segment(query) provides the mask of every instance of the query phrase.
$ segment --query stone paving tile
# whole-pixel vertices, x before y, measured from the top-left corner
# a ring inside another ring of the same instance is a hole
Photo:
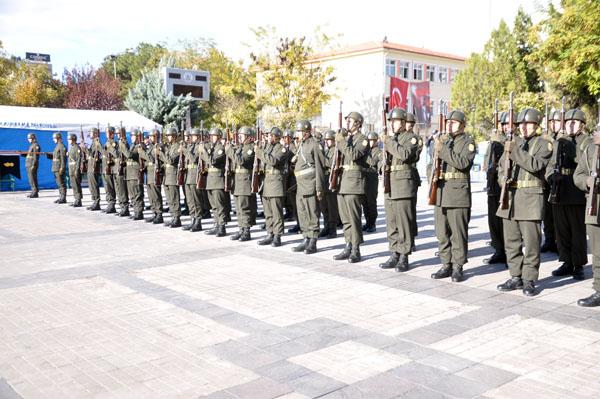
[[[263,377],[249,382],[232,387],[227,389],[228,392],[238,397],[245,398],[260,398],[265,399],[278,398],[291,392],[291,388],[285,385]]]

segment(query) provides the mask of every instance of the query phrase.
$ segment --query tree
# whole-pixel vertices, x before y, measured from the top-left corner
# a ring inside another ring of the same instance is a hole
[[[462,109],[467,117],[467,130],[478,139],[493,126],[492,117],[495,98],[503,99],[508,97],[510,92],[521,93],[527,90],[525,69],[519,57],[517,43],[506,23],[502,20],[497,29],[493,31],[481,54],[474,53],[467,60],[464,69],[459,72],[454,81],[452,88],[451,99],[452,107]]]
[[[560,5],[561,10],[557,9],[550,1],[545,11],[547,17],[535,26],[536,49],[526,58],[536,66],[538,72],[550,88],[571,97],[573,104],[581,106],[585,104],[593,106],[595,102],[595,97],[600,96],[600,24],[598,20],[600,13],[600,2],[593,0],[561,0]]]
[[[0,41],[0,104],[11,104],[11,99],[9,91],[10,85],[10,80],[11,76],[15,73],[16,67],[15,63],[6,53],[3,49],[2,41]]]
[[[538,73],[534,66],[530,65],[527,58],[534,50],[534,45],[531,39],[531,34],[533,27],[531,17],[524,11],[522,7],[519,7],[514,23],[513,34],[516,40],[519,62],[524,68],[527,90],[531,92],[539,92],[543,90],[543,86],[540,81]]]
[[[71,71],[65,70],[63,76],[63,80],[66,84],[64,106],[67,108],[86,109],[101,110],[117,110],[121,109],[123,102],[120,96],[121,82],[110,75],[103,69],[96,70],[90,66],[80,68],[74,67]]]
[[[253,68],[257,73],[257,108],[262,109],[267,123],[272,125],[289,126],[297,120],[303,118],[311,118],[321,113],[322,104],[329,100],[332,95],[327,91],[328,85],[334,81],[333,68],[310,63],[310,57],[314,52],[313,48],[305,38],[278,38],[274,29],[270,27],[263,27],[253,30],[257,41],[261,46],[256,53],[251,53]],[[319,33],[314,42],[327,42],[329,38],[325,35]]]
[[[53,78],[47,66],[22,62],[18,62],[14,73],[10,77],[8,84],[12,104],[21,106],[44,107],[60,107],[62,103],[63,93],[63,87],[60,81]]]
[[[161,125],[173,125],[178,126],[185,119],[187,112],[193,101],[190,94],[186,96],[175,96],[171,93],[167,94],[164,91],[164,81],[161,71],[162,67],[174,67],[174,60],[170,56],[162,59],[157,68],[143,73],[141,77],[129,92],[125,102],[126,107],[143,115]]]
[[[149,71],[155,69],[159,64],[162,58],[169,54],[167,49],[162,43],[152,44],[142,42],[138,44],[135,49],[128,49],[121,53],[106,56],[102,62],[101,69],[107,72],[110,76],[114,76],[116,71],[116,77],[122,81],[121,93],[121,98],[125,98],[129,90],[134,87],[136,83],[141,77],[143,72]]]
[[[179,68],[206,70],[210,72],[210,99],[208,103],[198,103],[197,112],[193,114],[195,123],[198,126],[201,119],[206,126],[215,125],[225,126],[227,124],[234,125],[252,125],[256,119],[256,103],[255,99],[256,81],[256,75],[244,68],[241,62],[236,63],[216,48],[214,42],[203,39],[198,39],[191,41],[181,42],[182,50],[171,52],[176,64]]]

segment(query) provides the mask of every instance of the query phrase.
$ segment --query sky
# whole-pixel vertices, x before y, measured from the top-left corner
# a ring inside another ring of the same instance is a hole
[[[71,0],[0,0],[0,38],[8,54],[24,57],[26,52],[51,54],[53,69],[60,77],[64,68],[87,64],[98,66],[106,55],[122,52],[134,47],[140,42],[175,44],[182,39],[208,38],[214,40],[218,48],[234,59],[247,60],[251,49],[245,44],[253,41],[252,27],[271,25],[283,36],[310,36],[318,25],[327,33],[333,35],[342,34],[338,41],[341,46],[371,41],[380,41],[386,36],[389,41],[464,56],[481,51],[491,32],[503,18],[511,26],[520,5],[537,22],[541,17],[540,9],[548,0],[399,0],[395,2],[374,0],[357,2],[346,0],[261,1],[143,0],[103,0],[99,1]]]

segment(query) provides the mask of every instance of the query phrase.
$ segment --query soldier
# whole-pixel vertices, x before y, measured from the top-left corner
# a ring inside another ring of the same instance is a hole
[[[297,188],[296,199],[296,206],[299,224],[304,240],[298,245],[292,248],[292,252],[303,252],[307,254],[317,253],[317,240],[319,233],[319,207],[318,202],[321,198],[325,188],[324,171],[324,156],[316,140],[311,134],[311,123],[307,120],[299,120],[296,124],[296,134],[300,142],[297,147],[297,151],[292,160],[295,165],[294,170]]]
[[[553,276],[561,277],[572,275],[575,280],[584,280],[583,266],[587,263],[587,253],[585,223],[585,192],[574,185],[573,174],[577,166],[579,154],[589,142],[589,137],[582,133],[586,122],[585,114],[580,109],[572,109],[565,113],[566,127],[565,136],[560,136],[555,143],[552,156],[546,171],[546,178],[550,185],[550,200],[556,228],[556,236],[559,253],[559,259],[564,262],[560,267],[552,272]]]
[[[107,138],[102,153],[102,163],[103,183],[105,191],[107,206],[106,208],[102,210],[103,213],[112,214],[116,213],[115,204],[116,200],[115,179],[115,171],[116,159],[118,159],[117,143],[114,141],[115,127],[109,126],[106,131]]]
[[[68,162],[69,170],[69,176],[74,198],[73,207],[82,207],[82,188],[81,184],[82,176],[82,172],[81,167],[84,162],[82,159],[83,156],[81,147],[77,144],[77,136],[74,134],[70,134],[69,137],[70,145],[68,153],[69,163]]]
[[[414,194],[412,201],[412,209],[415,216],[413,220],[412,229],[413,232],[412,237],[411,253],[416,250],[415,243],[415,239],[418,234],[418,228],[416,214],[417,216],[417,203],[418,189],[421,185],[421,179],[420,175],[418,171],[417,165],[420,159],[424,144],[423,140],[419,134],[415,133],[417,140],[418,147],[417,148],[417,157],[415,161],[412,165],[413,167],[412,169],[415,181],[417,185]],[[407,112],[406,117],[406,131],[410,133],[414,133],[414,127],[416,123],[416,119],[414,114]]]
[[[394,108],[389,112],[388,119],[391,124],[391,132],[382,137],[386,151],[391,159],[388,165],[383,165],[384,171],[389,167],[390,179],[390,193],[384,193],[384,200],[388,241],[391,254],[387,261],[379,265],[382,269],[395,268],[397,272],[409,271],[409,256],[412,251],[412,246],[414,239],[413,222],[416,218],[416,212],[413,208],[413,200],[418,184],[416,176],[413,170],[418,156],[418,138],[414,132],[406,131],[405,126],[406,112],[400,108]]]
[[[343,159],[342,164],[343,171],[340,178],[338,194],[338,207],[342,223],[346,245],[342,252],[334,256],[334,260],[343,260],[347,259],[349,263],[361,262],[360,246],[363,242],[363,238],[361,222],[361,205],[365,200],[366,184],[365,173],[369,151],[369,146],[367,138],[361,131],[363,116],[357,112],[350,112],[346,117],[348,135],[344,136],[342,132],[336,133],[336,142]]]
[[[37,174],[39,162],[39,157],[41,150],[34,133],[30,133],[27,135],[27,139],[30,145],[26,154],[21,154],[21,156],[26,158],[26,167],[28,178],[31,188],[31,192],[26,198],[39,198],[38,190],[38,178]]]
[[[593,284],[594,293],[588,297],[584,298],[578,300],[577,305],[585,307],[593,307],[600,306],[600,215],[599,208],[598,181],[600,174],[599,166],[600,162],[600,121],[588,145],[581,152],[574,175],[574,183],[580,189],[588,192],[587,197],[585,220],[587,231],[590,241],[592,256]]]
[[[210,141],[201,145],[201,150],[200,155],[207,165],[207,178],[206,189],[213,213],[214,227],[204,233],[208,235],[215,235],[218,237],[222,237],[226,235],[227,211],[229,198],[224,191],[225,185],[225,165],[226,161],[225,148],[221,141],[223,134],[222,130],[218,128],[212,128],[209,133]]]
[[[320,202],[320,206],[323,216],[324,229],[320,231],[319,238],[325,237],[330,238],[337,238],[337,225],[339,221],[339,217],[337,201],[337,193],[330,190],[328,185]],[[335,131],[331,130],[327,130],[324,135],[325,142],[324,153],[324,175],[325,181],[329,181],[330,169],[334,160],[335,152]]]
[[[437,154],[441,161],[441,171],[437,188],[437,199],[434,209],[435,229],[437,238],[439,242],[439,255],[442,265],[438,271],[432,274],[430,278],[437,279],[451,277],[453,282],[459,282],[463,280],[463,265],[467,263],[468,241],[468,224],[470,219],[471,193],[470,173],[475,155],[475,145],[473,139],[464,133],[466,119],[464,113],[458,110],[453,110],[446,115],[446,128],[447,134],[437,138],[434,145]]]
[[[159,224],[163,223],[163,201],[161,187],[164,174],[159,158],[156,149],[161,151],[163,147],[159,140],[160,132],[155,128],[150,135],[150,142],[146,147],[145,151],[140,153],[140,158],[144,160],[146,165],[147,175],[146,186],[151,208],[153,215],[144,220],[148,223]]]
[[[365,169],[366,191],[363,207],[363,211],[366,223],[362,226],[362,230],[366,232],[371,233],[376,231],[376,222],[378,214],[377,205],[379,178],[379,163],[381,155],[378,145],[378,141],[379,139],[377,133],[373,132],[367,135],[370,150],[366,161],[367,163],[367,168]]]
[[[60,132],[53,133],[53,140],[55,144],[55,147],[52,154],[47,154],[47,158],[52,160],[52,167],[51,169],[55,177],[55,179],[59,192],[59,198],[53,203],[62,204],[66,203],[66,183],[65,185],[66,170],[65,159],[67,155],[65,146],[62,142],[62,137]]]
[[[285,220],[293,220],[297,223],[292,228],[288,229],[288,233],[297,234],[300,230],[297,207],[296,208],[297,186],[295,174],[293,173],[295,164],[292,160],[296,154],[298,146],[297,142],[294,139],[294,133],[289,129],[285,129],[282,135],[282,143],[288,150],[288,156],[290,160],[291,169],[288,178],[285,202],[284,206],[286,210],[285,216]]]
[[[255,150],[257,156],[264,166],[264,178],[262,196],[262,201],[264,210],[267,236],[258,242],[258,245],[271,245],[275,247],[281,246],[281,236],[284,231],[284,223],[283,208],[285,196],[287,176],[289,172],[289,164],[288,151],[280,142],[281,137],[283,132],[277,127],[273,127],[268,136],[268,143],[263,147],[256,145]]]
[[[117,133],[119,140],[117,147],[117,159],[118,169],[115,178],[115,183],[117,196],[120,208],[120,212],[115,215],[121,217],[130,217],[129,206],[129,194],[127,190],[127,185],[125,180],[126,172],[126,160],[124,154],[123,149],[127,150],[129,146],[126,137],[126,130],[122,127],[117,129]]]
[[[500,164],[499,160],[503,152],[504,144],[509,127],[509,116],[508,112],[502,112],[500,116],[500,128],[496,127],[494,132],[491,137],[484,158],[484,164],[487,168],[486,172],[487,182],[486,188],[487,194],[488,216],[488,224],[491,241],[491,245],[494,250],[492,256],[483,261],[489,264],[506,263],[506,255],[504,247],[504,242],[502,218],[496,215],[500,199],[500,194],[501,190],[499,185],[498,172]]]
[[[535,283],[538,279],[540,262],[541,223],[544,210],[544,174],[553,150],[553,143],[535,134],[539,126],[541,115],[536,109],[526,108],[519,113],[517,120],[521,136],[513,136],[513,140],[505,142],[501,164],[507,155],[513,163],[512,174],[509,178],[508,205],[507,209],[498,208],[497,215],[503,218],[505,249],[511,278],[496,288],[501,291],[508,291],[522,289],[525,296],[532,296],[536,294]]]
[[[143,171],[140,160],[140,154],[145,151],[142,141],[142,133],[136,128],[131,135],[132,144],[131,149],[126,143],[121,143],[120,150],[126,160],[125,182],[126,181],[128,195],[132,203],[134,212],[130,219],[136,220],[143,220],[144,202],[143,175]]]
[[[256,209],[256,197],[252,190],[252,173],[254,158],[254,146],[252,139],[254,132],[252,128],[245,126],[238,131],[240,144],[234,146],[230,144],[226,144],[226,152],[234,161],[235,168],[234,171],[235,175],[234,178],[233,193],[235,200],[239,231],[231,236],[231,240],[247,241],[251,240],[250,229],[255,223]]]
[[[555,222],[554,220],[553,209],[551,205],[548,201],[549,197],[549,187],[546,183],[544,186],[544,202],[543,225],[544,241],[541,247],[541,253],[551,252],[558,253],[558,249],[556,241]],[[547,134],[544,138],[554,143],[557,139],[561,129],[561,111],[555,110],[551,116],[550,126],[547,131]]]
[[[169,211],[171,214],[171,220],[164,225],[173,228],[181,227],[180,193],[177,181],[177,173],[179,158],[183,153],[183,144],[176,144],[177,129],[173,128],[169,128],[166,133],[167,143],[163,151],[157,146],[154,153],[159,157],[165,168],[164,185],[165,191],[169,205]]]
[[[90,138],[92,139],[92,143],[89,149],[86,149],[85,143],[82,143],[82,147],[87,150],[87,156],[88,162],[87,169],[88,185],[92,199],[92,204],[86,210],[95,211],[100,210],[100,193],[99,184],[101,173],[100,169],[102,161],[101,156],[103,149],[99,139],[99,130],[93,127],[90,131]]]
[[[189,136],[192,142],[186,137],[187,144],[184,151],[186,166],[186,177],[184,189],[187,194],[189,209],[191,217],[191,223],[183,227],[183,230],[188,230],[192,232],[202,231],[202,209],[201,190],[197,188],[197,181],[198,173],[205,173],[198,170],[199,158],[199,152],[202,144],[199,140],[201,133],[200,129],[194,128]]]

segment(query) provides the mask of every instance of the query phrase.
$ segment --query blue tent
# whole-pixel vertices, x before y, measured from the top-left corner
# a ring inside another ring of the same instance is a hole
[[[83,129],[86,142],[89,146],[90,140],[87,134],[92,127],[99,127],[101,132],[101,142],[105,140],[106,126],[124,126],[128,132],[136,128],[148,131],[159,126],[152,121],[132,111],[104,111],[24,107],[0,106],[0,151],[26,151],[29,146],[27,139],[27,133],[35,133],[42,152],[52,152],[55,145],[52,140],[53,132],[62,132],[63,142],[68,145],[67,135],[71,133],[77,134],[80,142],[80,131]],[[40,159],[38,174],[38,182],[41,189],[48,189],[57,188],[51,170],[51,161],[42,155]],[[15,179],[14,190],[26,190],[30,189],[25,168],[25,158],[20,157],[20,179]],[[7,190],[6,186],[2,185],[1,190]]]

